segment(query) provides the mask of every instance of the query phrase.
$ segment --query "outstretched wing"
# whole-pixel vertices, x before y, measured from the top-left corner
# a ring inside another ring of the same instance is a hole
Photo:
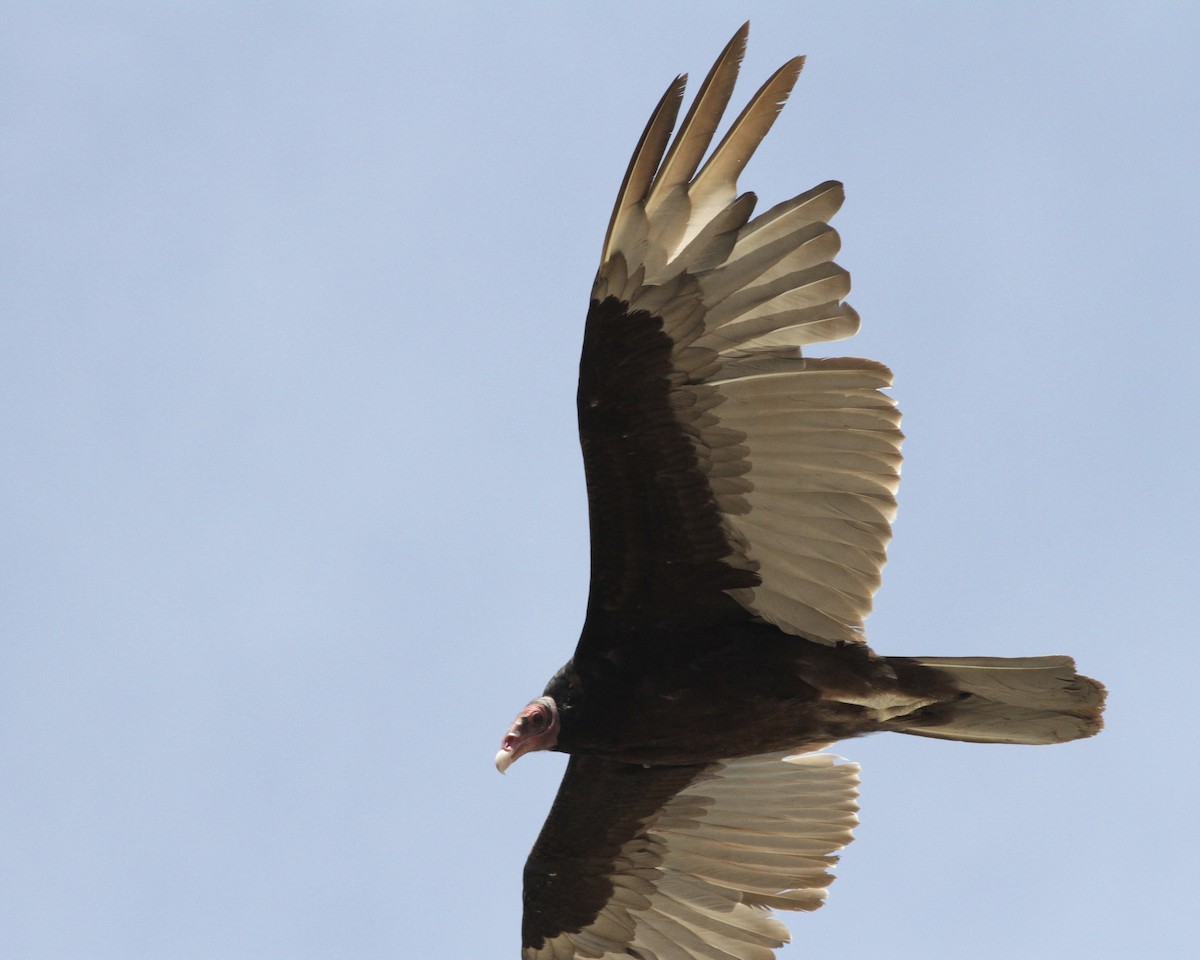
[[[771,960],[773,949],[790,940],[786,927],[771,915],[770,909],[812,910],[822,905],[836,852],[851,840],[856,819],[857,766],[820,752],[793,756],[775,753],[692,767],[642,767],[582,756],[572,757],[553,808],[525,867],[523,960],[569,960],[573,958]]]
[[[859,641],[885,559],[900,461],[899,413],[883,389],[891,383],[888,369],[869,360],[801,358],[799,347],[853,335],[859,316],[842,299],[849,290],[849,275],[832,261],[840,241],[827,222],[843,201],[841,185],[829,181],[752,219],[754,194],[737,195],[736,177],[774,121],[802,66],[801,57],[787,63],[758,91],[701,167],[733,87],[748,32],[744,25],[719,57],[673,140],[671,134],[683,94],[683,77],[672,83],[651,118],[626,173],[607,234],[586,326],[577,402],[589,497],[592,567],[588,620],[577,656],[600,652],[628,624],[673,624],[750,616],[773,623],[785,631],[822,642]]]

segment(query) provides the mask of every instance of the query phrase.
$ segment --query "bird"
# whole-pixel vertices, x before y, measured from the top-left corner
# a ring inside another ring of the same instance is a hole
[[[495,761],[501,773],[524,754],[548,749],[570,755],[559,790],[524,868],[522,960],[620,957],[647,960],[769,960],[790,935],[774,912],[820,908],[837,858],[857,823],[858,766],[826,751],[834,742],[883,731],[972,743],[1054,744],[1089,737],[1101,728],[1105,687],[1077,673],[1070,657],[902,657],[877,655],[867,644],[863,626],[878,587],[896,506],[902,436],[888,368],[872,359],[809,357],[803,348],[853,336],[861,320],[846,302],[850,276],[834,262],[841,241],[828,222],[844,201],[842,184],[830,180],[755,216],[756,196],[738,192],[737,178],[780,112],[805,61],[792,58],[766,80],[709,153],[746,51],[748,23],[724,47],[676,131],[687,76],[672,80],[649,119],[618,191],[584,325],[576,405],[589,504],[590,580],[585,619],[574,654],[508,727]]]

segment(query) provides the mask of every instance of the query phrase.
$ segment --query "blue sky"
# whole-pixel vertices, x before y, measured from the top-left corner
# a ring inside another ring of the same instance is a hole
[[[863,822],[822,912],[789,919],[796,943],[780,956],[1177,957],[1191,941],[1198,794],[1194,747],[1197,321],[1197,7],[1186,2],[480,4],[11,2],[0,13],[0,217],[0,825],[0,955],[28,960],[516,957],[521,864],[553,796],[564,758],[531,756],[500,779],[490,762],[509,719],[572,651],[586,600],[586,513],[572,401],[583,313],[612,199],[648,112],[677,71],[699,80],[742,19],[753,21],[739,99],[794,53],[810,57],[790,105],[741,180],[765,207],[830,177],[845,181],[849,200],[837,219],[864,331],[827,352],[868,356],[892,365],[908,438],[896,541],[868,633],[889,654],[1070,654],[1110,687],[1109,729],[1095,740],[1054,748],[1003,748],[877,736],[839,749],[863,765]]]

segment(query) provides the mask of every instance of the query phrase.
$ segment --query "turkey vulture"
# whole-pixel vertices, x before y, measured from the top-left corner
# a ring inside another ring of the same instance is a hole
[[[1077,673],[1069,657],[993,658],[881,657],[866,647],[862,626],[880,581],[895,503],[902,438],[887,367],[867,359],[802,357],[800,347],[853,336],[860,318],[842,299],[849,291],[848,273],[833,262],[840,241],[828,222],[844,199],[841,184],[828,181],[753,218],[754,194],[737,194],[737,176],[778,115],[804,61],[791,59],[764,84],[702,164],[733,88],[749,31],[746,24],[723,50],[672,139],[686,78],[675,79],[655,109],[630,162],[609,224],[585,326],[576,406],[590,503],[591,575],[586,619],[573,657],[511,724],[495,762],[501,772],[525,753],[550,748],[571,755],[561,787],[524,870],[523,957],[529,960],[584,958],[770,958],[789,935],[770,909],[811,910],[821,906],[837,851],[850,841],[856,818],[857,767],[819,750],[835,741],[882,730],[973,742],[1049,744],[1090,736],[1100,729],[1104,687]]]

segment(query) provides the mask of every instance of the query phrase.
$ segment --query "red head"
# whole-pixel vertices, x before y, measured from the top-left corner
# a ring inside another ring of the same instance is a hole
[[[503,773],[511,763],[526,753],[551,748],[557,743],[559,728],[559,716],[556,703],[552,698],[544,696],[534,700],[518,714],[503,739],[501,748],[495,759],[497,769]]]

